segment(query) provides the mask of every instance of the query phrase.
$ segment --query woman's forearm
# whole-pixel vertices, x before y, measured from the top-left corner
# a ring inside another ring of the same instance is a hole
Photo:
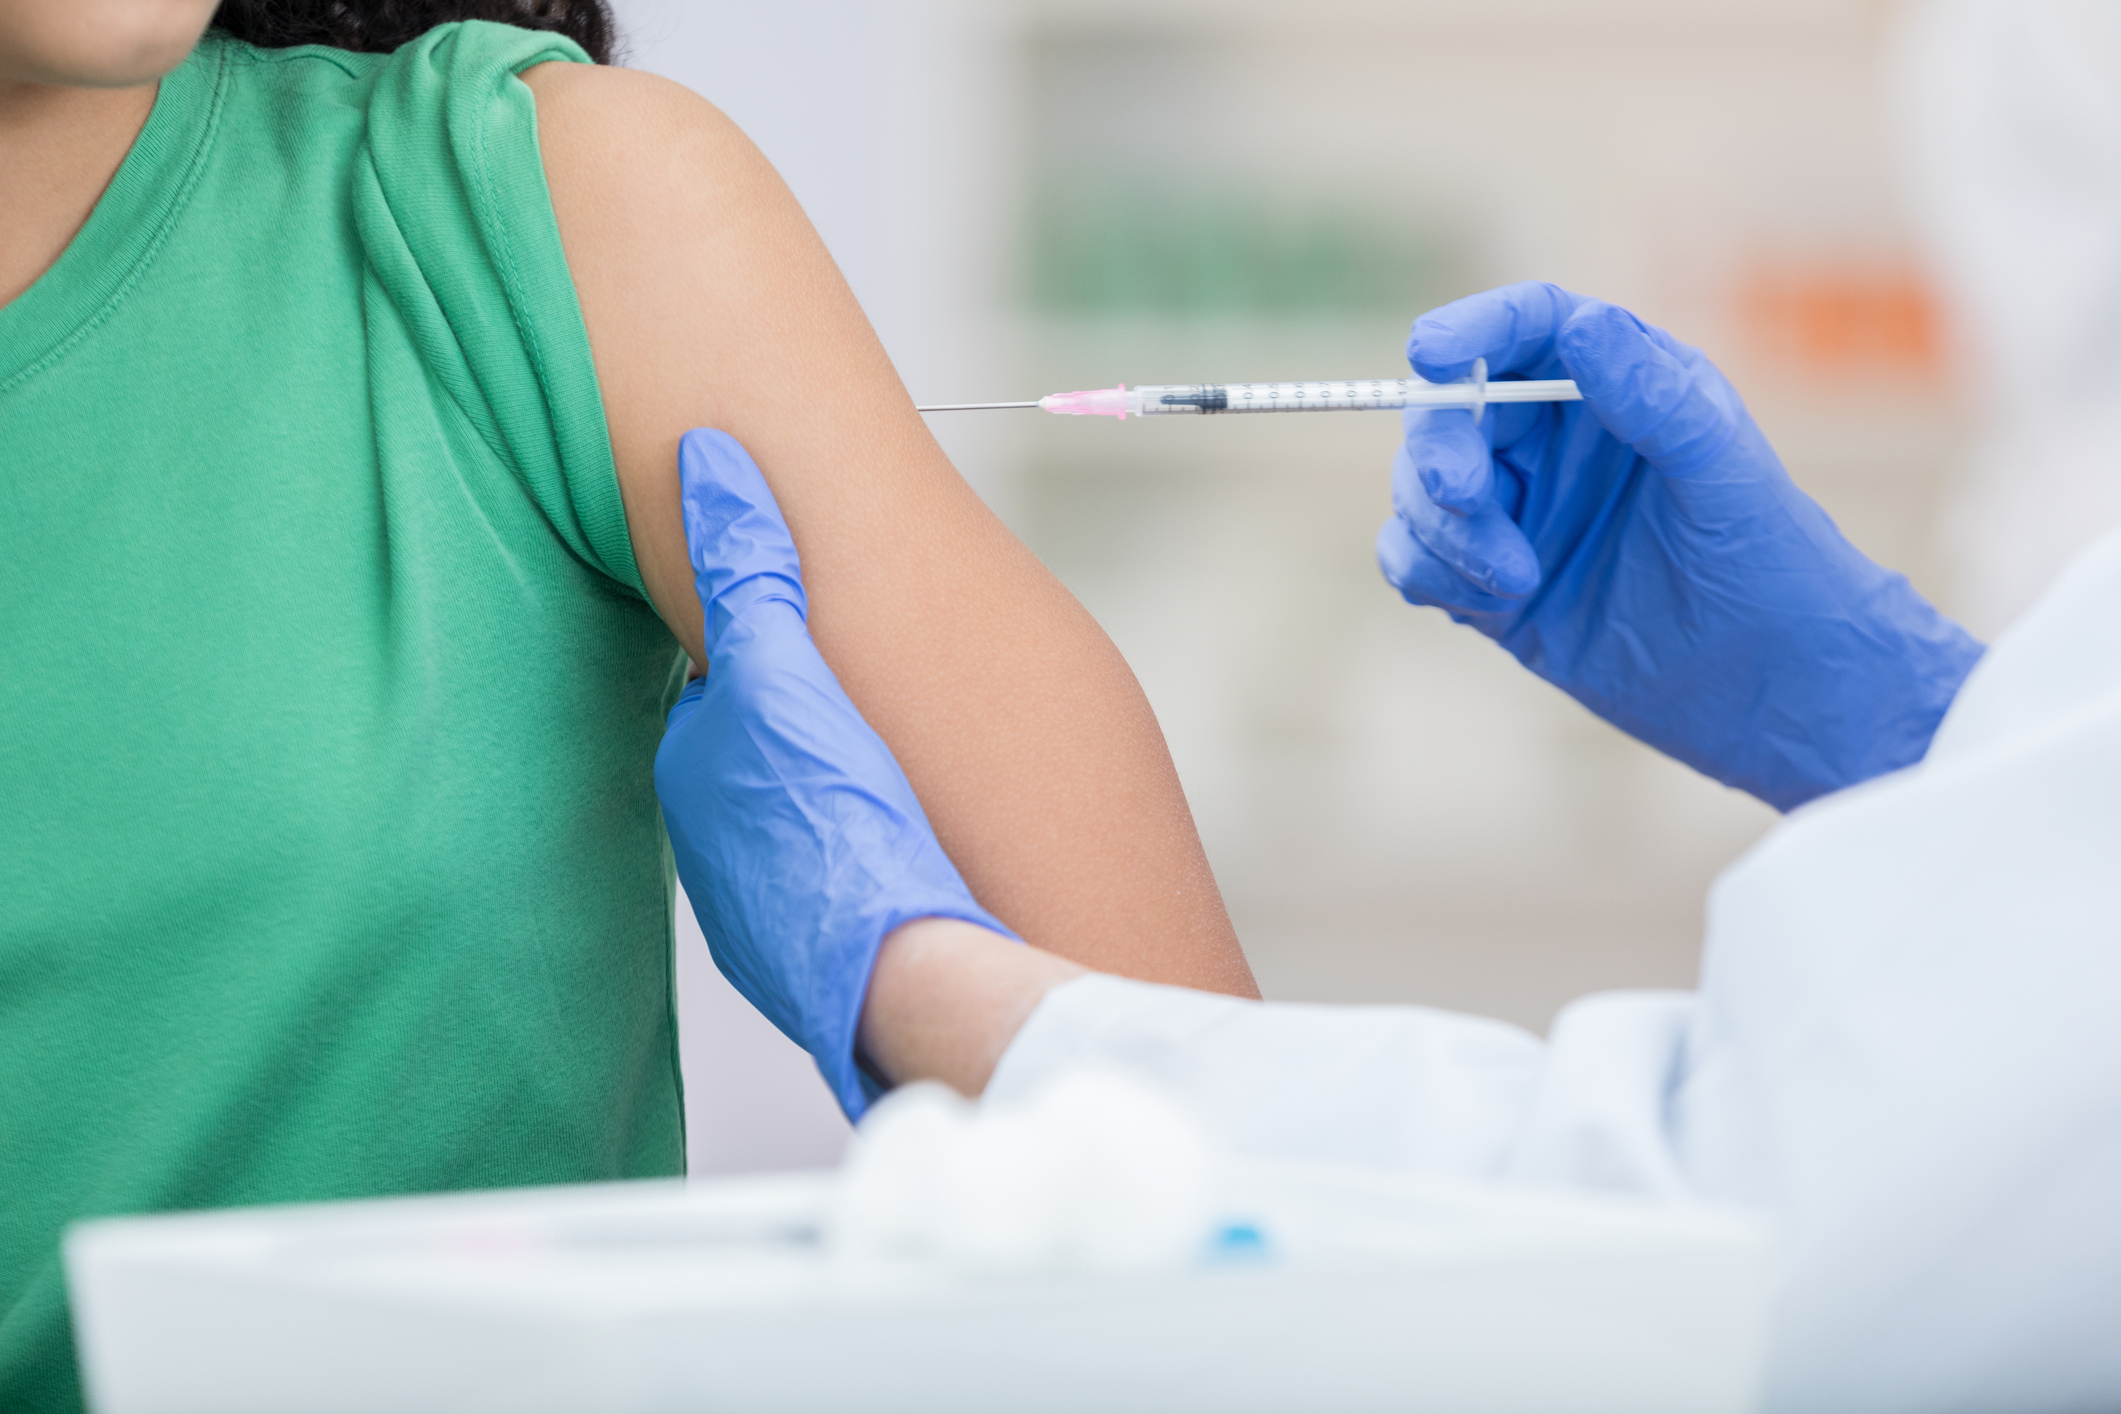
[[[980,1095],[1004,1051],[1050,989],[1085,973],[1082,967],[1040,949],[1019,945],[972,923],[932,917],[901,926],[886,938],[872,973],[859,1031],[860,1051],[871,1068],[891,1084],[938,1080],[969,1096]]]
[[[687,429],[712,425],[736,436],[764,470],[801,552],[814,638],[845,689],[900,761],[943,845],[982,904],[1034,944],[1094,968],[1146,979],[1256,996],[1155,718],[1133,675],[1098,625],[962,481],[933,441],[823,246],[771,168],[725,119],[684,90],[643,74],[552,63],[530,71],[550,189],[595,357],[632,539],[649,593],[681,639],[698,654],[699,615],[678,507],[676,447]],[[819,406],[798,389],[831,386],[833,403]]]

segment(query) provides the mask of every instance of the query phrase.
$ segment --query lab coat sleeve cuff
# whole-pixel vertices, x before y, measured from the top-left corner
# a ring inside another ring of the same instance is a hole
[[[1233,1151],[1262,1158],[1420,1169],[1472,1177],[1493,1177],[1517,1142],[1543,1067],[1544,1048],[1535,1036],[1501,1022],[1419,1007],[1350,1007],[1256,1002],[1103,976],[1088,976],[1057,987],[1040,1003],[998,1065],[986,1095],[997,1104],[1020,1100],[1057,1075],[1083,1066],[1119,1069],[1166,1092]]]
[[[1154,1052],[1211,1023],[1228,999],[1182,989],[1135,982],[1102,974],[1088,974],[1050,990],[1001,1057],[983,1095],[989,1102],[1010,1103],[1025,1099],[1059,1075],[1076,1068],[1099,1065],[1154,1071],[1161,1069]]]

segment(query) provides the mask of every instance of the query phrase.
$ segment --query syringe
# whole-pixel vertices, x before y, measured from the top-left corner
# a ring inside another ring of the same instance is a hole
[[[1406,407],[1467,408],[1478,418],[1489,403],[1580,400],[1581,394],[1573,380],[1487,381],[1485,361],[1476,359],[1470,380],[1441,385],[1418,379],[1335,380],[1229,384],[1147,385],[1057,393],[1032,401],[922,406],[921,413],[1032,407],[1056,414],[1126,416],[1357,410],[1394,410]]]

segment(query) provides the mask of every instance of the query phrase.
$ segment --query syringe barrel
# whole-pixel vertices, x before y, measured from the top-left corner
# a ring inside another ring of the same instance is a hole
[[[1472,383],[1436,384],[1418,380],[1366,379],[1208,385],[1138,385],[1129,395],[1140,399],[1137,415],[1363,410],[1388,410],[1411,406],[1453,407],[1470,406],[1478,395]],[[1563,379],[1534,382],[1490,382],[1485,385],[1487,402],[1572,400],[1580,396],[1573,383]]]
[[[1350,410],[1384,410],[1406,405],[1408,380],[1370,379],[1204,385],[1141,385],[1135,390],[1141,397],[1140,415]]]

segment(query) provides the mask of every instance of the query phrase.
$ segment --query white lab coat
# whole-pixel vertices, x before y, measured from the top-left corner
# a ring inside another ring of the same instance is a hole
[[[1472,1176],[1734,1202],[1765,1210],[1779,1228],[1782,1280],[1766,1407],[1776,1411],[2069,1411],[2121,1409],[2121,532],[2090,548],[1969,678],[1923,764],[1796,811],[1717,881],[1698,992],[1592,995],[1564,1010],[1546,1041],[1500,1022],[1420,1008],[1259,1004],[1096,976],[1051,993],[1002,1059],[988,1095],[1007,1101],[1075,1063],[1119,1064],[1172,1089],[1241,1151],[1417,1167]]]

